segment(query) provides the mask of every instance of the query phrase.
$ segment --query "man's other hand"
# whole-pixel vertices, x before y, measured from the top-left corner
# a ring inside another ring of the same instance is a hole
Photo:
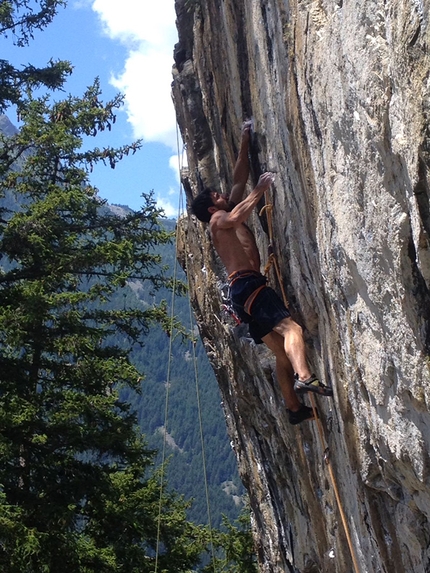
[[[268,189],[275,179],[275,174],[271,172],[264,172],[260,177],[256,186],[256,189],[259,191],[263,188],[264,191]]]

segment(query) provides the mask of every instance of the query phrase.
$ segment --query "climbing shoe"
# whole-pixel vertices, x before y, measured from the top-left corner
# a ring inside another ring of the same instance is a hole
[[[313,375],[305,381],[300,380],[297,374],[295,374],[295,380],[294,389],[297,394],[303,394],[309,392],[316,393],[325,396],[333,396],[333,392],[332,388],[325,385],[321,382]]]
[[[302,404],[299,410],[294,412],[290,410],[287,410],[290,424],[296,425],[304,421],[311,421],[315,419],[315,415],[314,414],[313,409],[303,404]]]

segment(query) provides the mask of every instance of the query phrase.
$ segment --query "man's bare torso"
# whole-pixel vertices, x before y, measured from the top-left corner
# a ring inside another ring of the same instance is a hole
[[[229,274],[241,270],[249,270],[260,271],[260,258],[254,237],[252,233],[244,222],[236,227],[224,228],[219,228],[216,224],[211,224],[210,229],[214,246]]]

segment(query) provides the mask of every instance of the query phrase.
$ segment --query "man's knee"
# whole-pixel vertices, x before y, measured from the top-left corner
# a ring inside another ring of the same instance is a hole
[[[277,332],[283,336],[288,335],[294,334],[297,336],[303,336],[303,330],[301,326],[290,317],[288,317],[283,319],[280,323],[274,327],[273,331]]]

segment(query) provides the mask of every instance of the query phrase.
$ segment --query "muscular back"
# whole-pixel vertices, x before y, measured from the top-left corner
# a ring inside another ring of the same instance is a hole
[[[260,271],[260,258],[256,243],[253,235],[245,223],[241,223],[236,226],[226,228],[222,228],[217,224],[216,217],[212,217],[210,229],[214,246],[229,274],[239,270],[249,270]]]

